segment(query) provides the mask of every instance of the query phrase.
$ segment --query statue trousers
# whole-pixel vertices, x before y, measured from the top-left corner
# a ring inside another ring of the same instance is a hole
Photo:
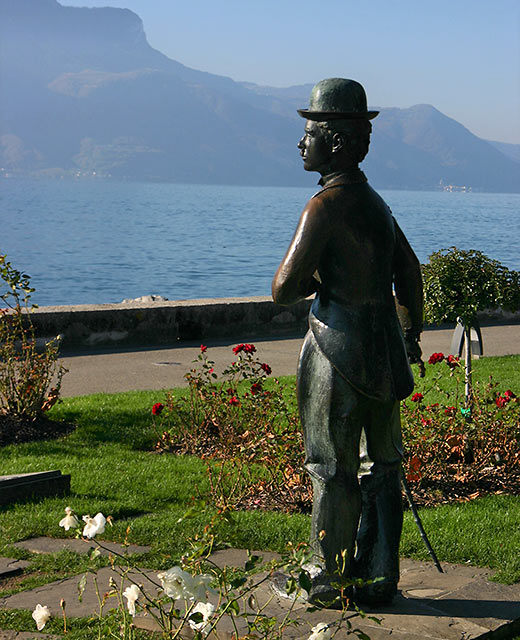
[[[299,410],[303,428],[306,454],[305,467],[311,477],[314,493],[311,532],[311,544],[327,574],[366,579],[379,577],[397,584],[399,577],[399,544],[402,526],[402,501],[400,484],[402,451],[399,402],[394,399],[382,402],[367,397],[357,391],[332,365],[319,348],[311,331],[306,336],[300,355],[297,379]],[[337,556],[346,550],[343,560],[338,567]]]

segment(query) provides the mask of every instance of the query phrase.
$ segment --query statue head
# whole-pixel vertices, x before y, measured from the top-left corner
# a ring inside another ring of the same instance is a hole
[[[318,171],[323,175],[330,172],[342,170],[359,164],[367,154],[370,140],[371,126],[370,120],[376,117],[379,111],[368,111],[365,91],[361,84],[353,80],[338,78],[331,78],[320,81],[312,90],[308,109],[299,109],[298,114],[307,119],[306,134],[298,143],[304,162],[304,169],[311,171]],[[315,156],[319,148],[319,158]]]

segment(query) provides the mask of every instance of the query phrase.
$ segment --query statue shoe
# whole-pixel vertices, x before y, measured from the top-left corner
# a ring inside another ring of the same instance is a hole
[[[397,592],[397,583],[392,580],[384,580],[361,587],[355,587],[354,592],[354,601],[358,604],[373,606],[388,605],[392,603],[393,599]]]
[[[320,582],[322,583],[313,584],[308,596],[308,602],[313,605],[323,608],[332,609],[337,609],[341,610],[348,606],[353,594],[352,588],[343,589],[343,593],[337,588],[326,582]]]

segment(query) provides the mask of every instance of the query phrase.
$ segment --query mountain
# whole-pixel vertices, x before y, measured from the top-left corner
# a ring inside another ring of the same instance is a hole
[[[367,171],[373,172],[387,186],[405,188],[429,188],[442,185],[453,185],[471,187],[476,190],[491,191],[520,191],[520,167],[490,144],[474,135],[461,124],[446,116],[430,105],[416,105],[407,109],[383,109],[377,119],[374,127],[373,146],[365,164]]]
[[[496,141],[488,141],[491,145],[498,149],[500,152],[516,161],[516,162],[520,162],[520,144],[507,143]]]
[[[0,80],[2,87],[0,102],[0,165],[4,174],[107,176],[131,179],[162,180],[181,182],[275,185],[309,185],[315,177],[304,173],[296,146],[305,124],[295,111],[307,103],[311,84],[282,89],[235,82],[229,78],[191,69],[153,49],[147,42],[140,17],[127,9],[66,7],[53,0],[0,0]],[[375,122],[370,152],[363,166],[376,188],[432,188],[450,184],[492,191],[520,191],[519,165],[499,149],[476,136],[429,105],[417,105],[408,109],[383,109]]]

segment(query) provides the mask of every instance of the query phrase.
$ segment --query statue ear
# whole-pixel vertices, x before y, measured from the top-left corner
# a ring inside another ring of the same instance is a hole
[[[332,153],[337,152],[341,150],[344,146],[344,139],[342,134],[340,133],[334,133],[333,137],[332,138]]]

